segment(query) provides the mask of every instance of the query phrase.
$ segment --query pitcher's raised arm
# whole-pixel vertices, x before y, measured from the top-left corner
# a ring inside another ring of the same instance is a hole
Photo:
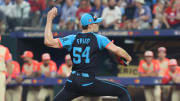
[[[53,37],[52,30],[52,22],[55,17],[56,17],[57,13],[57,8],[55,7],[53,8],[49,11],[47,16],[47,20],[44,33],[44,44],[49,47],[58,48],[62,48],[62,47],[59,43],[58,39],[54,39]]]

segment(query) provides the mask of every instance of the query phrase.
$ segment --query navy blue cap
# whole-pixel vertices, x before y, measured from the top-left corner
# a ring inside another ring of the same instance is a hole
[[[84,13],[86,14],[83,14],[80,21],[81,21],[82,26],[86,26],[90,24],[97,23],[103,22],[102,21],[103,19],[102,18],[98,18],[92,14],[88,13]]]

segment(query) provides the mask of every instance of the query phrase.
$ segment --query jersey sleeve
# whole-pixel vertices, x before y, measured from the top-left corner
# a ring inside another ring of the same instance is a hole
[[[138,67],[138,72],[141,73],[145,73],[145,71],[142,66],[143,64],[143,60],[141,60]]]
[[[159,61],[158,63],[156,59],[154,63],[155,67],[154,66],[155,69],[154,70],[155,72],[159,72],[160,70],[160,66]]]
[[[107,37],[100,35],[96,34],[96,36],[99,48],[102,49],[103,49],[108,46],[111,42]]]
[[[33,72],[39,72],[39,68],[40,70],[39,66],[39,62],[38,61],[34,61],[33,66],[34,64],[33,68]]]
[[[14,62],[13,66],[14,64],[14,69],[11,76],[12,78],[16,78],[20,73],[20,66],[18,62]]]
[[[25,74],[26,70],[25,72],[24,66],[23,64],[22,69],[22,73]]]
[[[67,49],[69,52],[71,50],[73,42],[75,38],[75,35],[70,35],[62,38],[58,38],[60,46]]]
[[[61,75],[63,71],[62,69],[64,65],[65,64],[61,64],[59,67],[58,72],[57,71],[58,75]]]
[[[20,64],[17,62],[16,61],[15,68],[15,72],[16,74],[20,74]]]
[[[6,62],[12,60],[12,58],[10,52],[8,48],[6,48],[5,59]]]
[[[41,62],[38,64],[37,71],[41,72],[41,68],[42,62]]]
[[[51,72],[57,72],[57,67],[56,63],[52,61],[50,68],[51,68],[50,71]]]
[[[162,79],[162,83],[165,84],[166,84],[170,81],[171,81],[172,78],[171,77],[169,74],[169,70],[167,69],[164,74],[163,78]]]

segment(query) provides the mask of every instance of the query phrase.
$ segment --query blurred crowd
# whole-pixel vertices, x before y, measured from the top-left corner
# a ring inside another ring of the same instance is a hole
[[[79,20],[82,14],[92,12],[98,17],[102,17],[104,20],[101,26],[102,29],[126,30],[131,29],[158,29],[171,28],[175,28],[175,29],[180,27],[180,0],[0,0],[0,29],[1,33],[5,31],[13,31],[17,26],[24,27],[31,27],[38,28],[38,27],[42,28],[45,26],[47,13],[53,7],[58,7],[58,12],[57,16],[53,22],[53,30],[76,30],[81,29],[80,22]]]
[[[159,47],[157,52],[158,57],[157,59],[153,58],[155,57],[153,52],[151,51],[146,51],[144,54],[144,59],[141,60],[139,64],[138,71],[139,72],[141,77],[161,77],[162,79],[162,84],[166,84],[171,83],[173,84],[180,83],[180,67],[179,67],[176,59],[169,59],[166,57],[167,53],[166,52],[166,48],[164,47]],[[180,101],[180,87],[177,85],[172,86],[168,85],[162,85],[164,86],[157,85],[155,86],[144,86],[144,93],[146,100],[147,101]],[[157,80],[156,82],[158,82]]]

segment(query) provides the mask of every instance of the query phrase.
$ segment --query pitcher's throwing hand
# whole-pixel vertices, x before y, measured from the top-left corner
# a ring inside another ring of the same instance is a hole
[[[47,19],[47,21],[51,21],[56,17],[57,13],[57,9],[58,8],[54,7],[48,12]]]

